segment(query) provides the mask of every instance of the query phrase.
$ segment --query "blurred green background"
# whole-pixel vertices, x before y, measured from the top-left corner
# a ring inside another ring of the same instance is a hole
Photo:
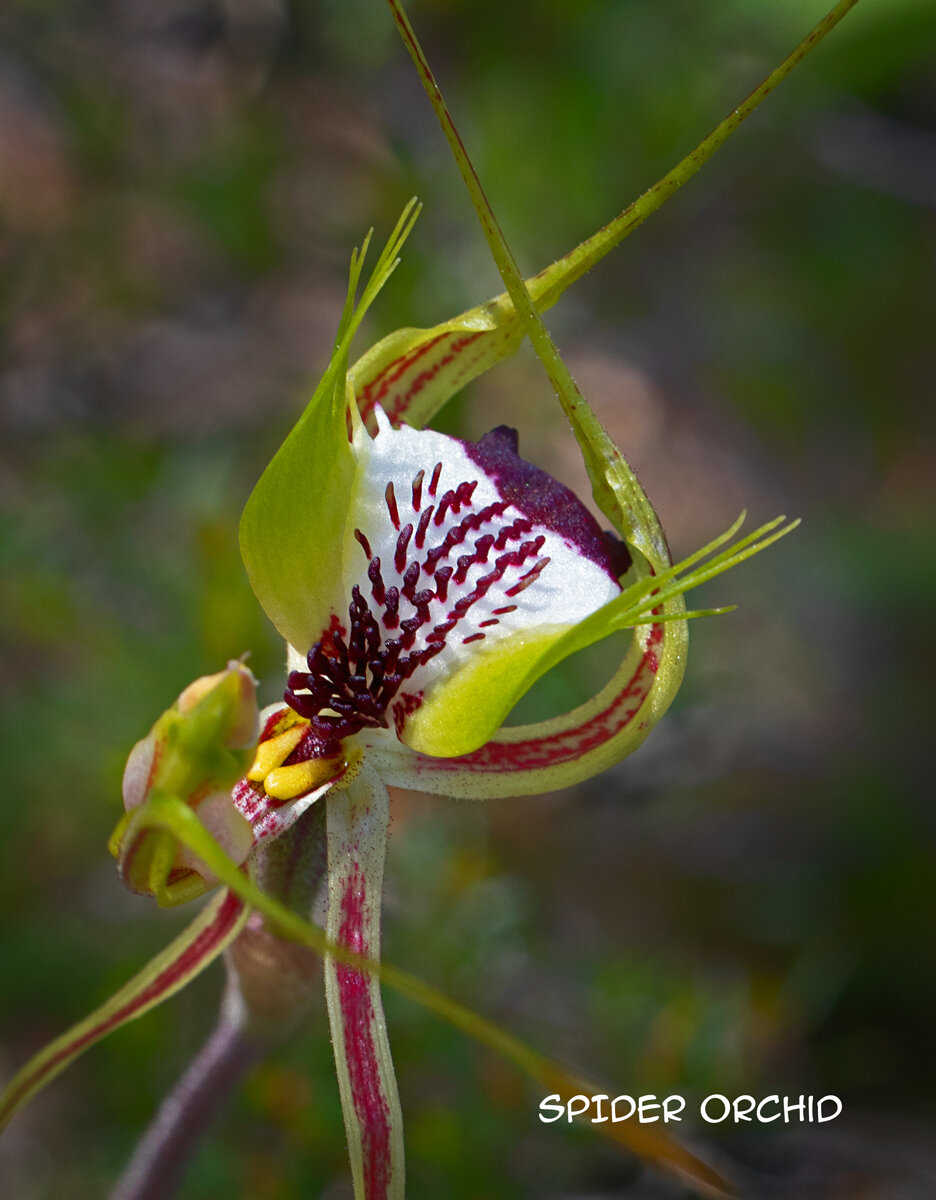
[[[926,1199],[936,1193],[933,1083],[936,884],[931,773],[936,452],[931,396],[936,369],[936,10],[930,0],[866,0],[694,181],[556,308],[549,321],[579,382],[642,477],[679,555],[715,535],[745,506],[758,521],[782,512],[804,517],[797,534],[696,597],[700,603],[739,602],[739,613],[694,625],[687,681],[669,716],[635,757],[574,793],[480,805],[422,798],[399,801],[387,878],[386,955],[620,1093],[839,1093],[846,1115],[826,1126],[701,1129],[702,1144],[739,1172],[750,1197]],[[382,235],[414,191],[427,207],[359,346],[402,324],[431,325],[501,289],[454,168],[381,0],[121,0],[8,0],[0,14],[0,491],[2,841],[0,845],[2,1075],[88,1010],[156,951],[184,921],[122,891],[104,844],[120,810],[119,777],[129,748],[188,681],[246,650],[270,700],[281,686],[281,651],[247,586],[236,549],[237,518],[251,486],[313,387],[338,319],[350,249],[372,223]],[[515,252],[529,273],[566,251],[656,180],[752,88],[824,12],[823,0],[414,0],[411,11]],[[406,1123],[412,1197],[680,1197],[588,1133],[538,1123],[535,1090],[461,1036],[391,994],[387,1001]],[[223,975],[217,966],[178,998],[95,1048],[31,1106],[0,1143],[2,1193],[16,1200],[104,1196],[148,1117],[212,1022]],[[349,1196],[341,1121],[323,1008],[305,1033],[254,1072],[195,1163],[184,1198]],[[524,352],[452,403],[443,427],[472,436],[509,419],[527,455],[584,491],[575,449],[533,356]],[[585,698],[601,662],[575,662],[528,701],[528,714]]]

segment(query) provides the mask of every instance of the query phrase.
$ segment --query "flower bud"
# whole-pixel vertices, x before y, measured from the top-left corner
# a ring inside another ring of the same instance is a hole
[[[122,878],[131,890],[184,900],[198,894],[215,881],[199,858],[185,849],[175,848],[169,835],[140,827],[133,815],[155,790],[177,796],[190,805],[216,840],[235,861],[243,862],[254,844],[250,823],[237,811],[231,799],[231,788],[246,772],[252,762],[260,725],[256,699],[256,679],[241,662],[231,661],[225,670],[196,680],[185,688],[173,706],[159,718],[146,738],[137,743],[129,756],[123,779],[123,799],[127,812],[111,837],[111,850],[118,859]]]

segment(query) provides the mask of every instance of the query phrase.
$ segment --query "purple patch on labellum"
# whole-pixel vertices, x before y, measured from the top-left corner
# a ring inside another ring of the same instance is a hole
[[[504,501],[518,509],[532,521],[553,531],[615,579],[627,569],[630,559],[622,543],[609,545],[609,536],[603,533],[594,518],[570,489],[519,456],[517,431],[507,426],[499,426],[483,436],[478,442],[463,441],[462,445],[468,455],[495,483]]]

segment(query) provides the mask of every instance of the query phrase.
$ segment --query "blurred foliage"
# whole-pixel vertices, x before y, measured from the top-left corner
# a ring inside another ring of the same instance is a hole
[[[838,1092],[848,1114],[831,1127],[709,1135],[785,1196],[931,1196],[935,889],[931,769],[933,644],[927,623],[936,581],[933,282],[936,253],[936,12],[930,0],[866,0],[688,188],[585,280],[549,319],[584,389],[641,474],[679,554],[714,535],[745,505],[758,520],[781,510],[805,517],[800,532],[699,599],[742,603],[736,615],[696,625],[690,670],[678,706],[635,758],[573,794],[479,806],[400,798],[388,878],[386,953],[618,1092]],[[119,810],[120,769],[130,746],[188,681],[246,650],[272,700],[282,654],[249,591],[238,559],[235,524],[250,487],[314,384],[338,317],[349,250],[371,223],[385,231],[414,190],[427,208],[369,331],[436,322],[500,289],[451,162],[380,0],[129,0],[118,5],[10,0],[0,14],[0,440],[3,829],[0,870],[3,1072],[98,1001],[168,939],[180,921],[122,893],[103,845]],[[533,271],[590,233],[663,173],[771,68],[824,10],[819,0],[574,0],[422,0],[412,13],[520,262]],[[393,995],[387,1001],[406,1114],[411,1196],[674,1195],[588,1135],[537,1122],[535,1095],[505,1067]],[[4,1194],[27,1200],[104,1194],[157,1101],[212,1023],[218,971],[81,1060],[19,1119],[0,1148]],[[346,1163],[324,1011],[304,1035],[255,1072],[195,1164],[186,1200],[229,1194],[265,1200],[344,1195]],[[471,437],[508,418],[528,455],[585,492],[575,452],[532,356],[523,354],[453,403],[442,424]],[[585,697],[605,663],[575,662],[529,703],[554,708]]]

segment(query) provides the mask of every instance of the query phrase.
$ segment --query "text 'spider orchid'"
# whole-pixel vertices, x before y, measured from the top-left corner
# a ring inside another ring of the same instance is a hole
[[[394,269],[419,209],[409,204],[359,297],[358,288],[367,244],[352,256],[350,287],[332,358],[313,398],[250,496],[241,525],[241,549],[254,592],[289,646],[285,701],[257,714],[253,676],[240,662],[189,686],[132,752],[123,783],[126,811],[110,842],[125,884],[166,904],[180,903],[222,883],[220,894],[168,949],[102,1007],[27,1063],[0,1098],[0,1124],[89,1044],[176,991],[233,942],[236,951],[262,916],[270,933],[304,943],[324,954],[327,1001],[357,1200],[403,1196],[402,1125],[379,988],[381,980],[407,993],[505,1054],[552,1090],[582,1090],[589,1086],[401,971],[379,964],[381,891],[388,826],[388,785],[476,798],[540,793],[589,778],[636,749],[664,713],[681,683],[688,637],[683,592],[752,555],[789,531],[780,518],[726,547],[741,522],[675,567],[655,513],[629,466],[566,377],[538,316],[670,192],[647,201],[644,213],[622,218],[523,285],[477,182],[468,182],[509,292],[432,329],[399,329],[350,366],[348,350],[364,314]],[[516,432],[501,426],[475,444],[421,428],[455,391],[515,351],[528,332],[562,398],[591,475],[595,499],[614,532],[607,533],[569,490],[519,456]],[[622,629],[634,630],[625,659],[597,696],[563,716],[531,725],[503,726],[518,699],[561,659]],[[663,1133],[612,1126],[600,1130],[717,1193],[719,1176]],[[817,40],[815,33],[698,151],[674,190]],[[426,83],[431,79],[405,18],[391,3]],[[321,891],[327,911],[325,932],[308,921]],[[843,0],[820,28],[826,33],[855,1]],[[235,983],[250,953],[228,956]],[[466,178],[474,173],[459,142],[455,152]],[[241,975],[240,1003],[258,990]]]

